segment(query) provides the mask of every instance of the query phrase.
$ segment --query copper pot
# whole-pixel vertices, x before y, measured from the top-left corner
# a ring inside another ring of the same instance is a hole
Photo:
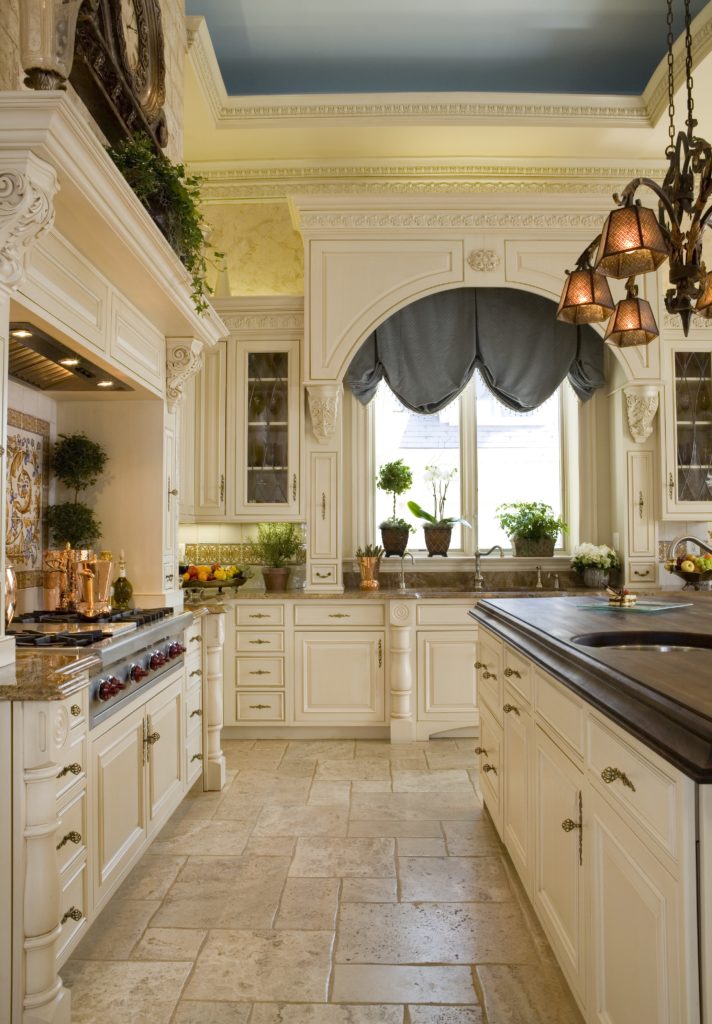
[[[5,570],[5,618],[6,628],[12,622],[16,608],[17,586],[17,578],[14,568],[8,563],[6,563]]]

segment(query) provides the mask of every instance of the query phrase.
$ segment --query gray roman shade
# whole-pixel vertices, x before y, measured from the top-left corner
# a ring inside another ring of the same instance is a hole
[[[434,413],[444,407],[462,391],[477,368],[490,390],[506,406],[518,412],[530,411],[546,401],[567,377],[578,396],[586,402],[605,381],[603,370],[603,339],[589,326],[564,324],[555,320],[556,304],[545,298],[516,289],[460,288],[429,295],[398,311],[373,332],[354,356],[344,380],[361,403],[368,404],[383,378],[405,407],[419,413]]]

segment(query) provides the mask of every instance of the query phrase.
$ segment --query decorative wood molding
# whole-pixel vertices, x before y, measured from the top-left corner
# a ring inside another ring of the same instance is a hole
[[[498,268],[501,263],[501,258],[498,253],[490,249],[473,250],[467,257],[467,263],[473,270],[481,272],[492,272]]]
[[[199,372],[202,367],[203,359],[203,342],[194,338],[166,338],[166,395],[168,411],[173,413],[183,400],[183,389],[188,380]]]
[[[631,436],[636,443],[642,444],[649,438],[653,430],[653,421],[658,409],[659,401],[659,393],[656,385],[632,385],[623,388],[626,401],[626,410],[629,429]]]
[[[268,314],[245,313],[241,315],[224,317],[223,321],[227,329],[231,332],[265,330],[303,330],[304,322],[303,315],[286,313]]]
[[[341,398],[343,391],[341,384],[331,384],[327,385],[307,385],[308,402],[312,431],[317,441],[321,444],[327,444],[335,434],[339,415]]]
[[[57,190],[57,179],[52,167],[28,153],[23,160],[17,161],[7,158],[0,158],[0,285],[10,289],[20,284],[25,276],[27,255],[33,243],[52,226],[54,219],[54,196]]]
[[[665,310],[662,315],[662,326],[663,330],[682,331],[682,323],[679,316]],[[709,331],[712,326],[712,322],[705,318],[695,315],[693,315],[690,325],[690,329],[695,331],[705,329]]]
[[[477,229],[552,229],[587,230],[600,228],[601,216],[597,213],[483,213],[459,211],[448,212],[441,210],[412,210],[406,211],[360,210],[352,212],[336,212],[329,210],[299,210],[299,230],[312,232],[316,230],[361,231],[414,231],[420,234],[424,229],[458,231]]]

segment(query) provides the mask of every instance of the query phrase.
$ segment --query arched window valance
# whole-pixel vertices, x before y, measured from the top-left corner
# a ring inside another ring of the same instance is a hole
[[[429,295],[401,309],[382,324],[365,341],[348,368],[344,381],[363,404],[370,402],[382,378],[405,406],[418,413],[434,413],[444,407],[463,390],[477,368],[488,387],[505,406],[520,412],[530,411],[550,397],[567,376],[577,395],[585,402],[604,383],[602,338],[590,327],[566,325],[555,320],[556,305],[550,300],[524,291],[506,288],[460,288]]]

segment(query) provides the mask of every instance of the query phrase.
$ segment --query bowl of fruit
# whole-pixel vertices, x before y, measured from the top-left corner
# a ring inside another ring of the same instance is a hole
[[[219,593],[224,587],[232,587],[236,588],[242,586],[252,575],[248,570],[232,565],[226,567],[216,563],[212,565],[188,565],[182,573],[182,585],[183,589],[199,590],[204,588],[209,589],[217,589]]]
[[[712,581],[712,555],[703,555],[697,556],[684,553],[673,560],[666,562],[665,566],[668,571],[684,579],[688,585],[699,587],[700,582]]]

